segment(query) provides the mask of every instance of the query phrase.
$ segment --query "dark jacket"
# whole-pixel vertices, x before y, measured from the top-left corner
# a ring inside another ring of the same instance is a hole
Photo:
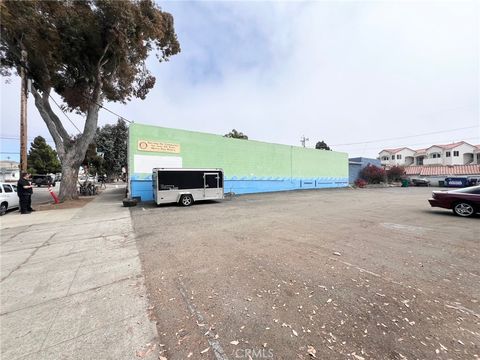
[[[24,189],[24,186],[29,186],[31,185],[29,181],[23,178],[21,178],[17,183],[17,193],[19,197],[27,195],[27,196],[32,194],[33,192],[32,188]]]

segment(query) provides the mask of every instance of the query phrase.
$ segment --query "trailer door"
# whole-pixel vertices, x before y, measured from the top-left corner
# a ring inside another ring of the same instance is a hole
[[[204,195],[206,199],[215,199],[222,198],[222,191],[220,181],[220,177],[219,173],[204,173]]]

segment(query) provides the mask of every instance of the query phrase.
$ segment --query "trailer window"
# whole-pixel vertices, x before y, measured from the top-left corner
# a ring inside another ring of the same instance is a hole
[[[158,190],[171,190],[194,189],[204,188],[204,171],[158,171]],[[219,178],[217,187],[217,180],[215,175],[206,176],[206,183],[209,188],[223,187],[223,175],[220,171],[218,174]]]
[[[204,188],[204,184],[203,177],[204,172],[200,171],[158,171],[158,178],[159,190],[178,190],[187,189]]]
[[[221,183],[219,181],[217,184],[217,178],[218,174],[213,175],[213,174],[211,175],[206,175],[206,184],[208,188],[216,188],[220,186],[216,185]]]

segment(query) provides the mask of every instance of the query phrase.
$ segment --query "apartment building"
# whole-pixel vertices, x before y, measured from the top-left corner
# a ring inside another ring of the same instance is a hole
[[[382,165],[389,166],[406,166],[415,165],[419,166],[424,165],[465,165],[480,164],[480,145],[472,145],[463,141],[444,145],[433,145],[427,148],[414,150],[410,148],[406,147],[391,149],[384,149],[378,154]]]

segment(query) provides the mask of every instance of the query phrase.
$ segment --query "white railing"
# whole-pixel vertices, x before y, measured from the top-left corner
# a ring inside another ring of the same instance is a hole
[[[441,158],[424,158],[423,160],[423,164],[426,165],[442,165],[443,163],[443,159]]]

